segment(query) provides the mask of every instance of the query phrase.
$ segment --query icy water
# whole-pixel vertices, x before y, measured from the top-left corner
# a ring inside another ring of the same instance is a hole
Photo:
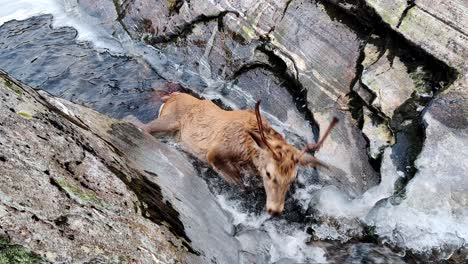
[[[130,38],[117,21],[104,21],[74,0],[20,0],[14,1],[0,0],[0,67],[26,83],[77,103],[84,104],[113,117],[122,118],[130,114],[145,122],[154,118],[161,102],[154,90],[163,89],[168,81],[179,82],[205,98],[214,99],[231,108],[249,108],[268,91],[269,96],[263,107],[265,117],[295,145],[300,146],[308,139],[313,138],[312,127],[297,106],[297,100],[279,84],[254,90],[248,88],[250,84],[234,84],[208,78],[203,69],[198,72],[188,71],[174,57]],[[396,218],[411,217],[403,204],[398,207],[387,206],[376,209],[376,205],[394,194],[394,182],[403,174],[395,168],[390,158],[392,149],[388,149],[384,154],[380,184],[368,190],[363,196],[352,200],[332,186],[322,186],[319,182],[320,172],[312,170],[300,170],[298,179],[288,195],[284,216],[274,218],[267,215],[264,209],[265,194],[257,181],[251,181],[246,189],[242,190],[229,186],[210,169],[181,152],[187,161],[195,167],[201,179],[206,182],[218,209],[203,211],[206,217],[220,217],[228,219],[229,226],[224,228],[229,235],[237,240],[238,263],[392,263],[419,262],[416,257],[405,255],[404,251],[394,249],[406,242],[387,240],[389,244],[397,246],[391,249],[378,243],[372,229],[389,230],[398,223],[390,221],[388,214],[394,213]],[[458,239],[464,243],[468,229],[463,217],[453,219],[442,213],[428,225],[441,230],[420,240],[416,250]],[[407,230],[417,236],[426,235],[424,229],[419,233],[409,218]],[[112,1],[106,1],[107,5],[99,7],[115,12]],[[455,224],[456,228],[454,237],[449,234]],[[172,143],[168,142],[169,148],[180,149]],[[460,184],[466,184],[466,180],[460,179]],[[421,214],[420,219],[429,217]]]

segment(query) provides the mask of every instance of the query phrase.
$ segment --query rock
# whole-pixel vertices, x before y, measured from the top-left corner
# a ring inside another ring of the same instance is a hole
[[[456,29],[462,32],[463,34],[468,35],[468,2],[461,0],[456,0],[449,2],[438,0],[416,0],[415,3],[420,9],[430,14],[439,20]]]
[[[389,146],[395,144],[394,139],[392,134],[386,123],[378,118],[372,116],[372,113],[368,109],[364,107],[364,111],[363,115],[364,117],[363,132],[369,140],[369,156],[373,158],[373,159],[377,159],[382,153],[385,148]]]
[[[368,68],[364,69],[361,79],[363,84],[368,88],[376,95],[375,99],[372,103],[373,106],[381,110],[387,117],[392,118],[394,111],[404,103],[411,98],[411,96],[415,89],[413,81],[409,75],[406,66],[400,61],[399,57],[394,57],[392,62],[388,60],[388,50],[377,62]]]
[[[183,155],[156,141],[149,135],[145,135],[131,125],[111,119],[85,107],[74,104],[62,99],[55,98],[44,92],[37,92],[2,73],[0,96],[4,103],[1,108],[0,132],[5,136],[0,139],[2,153],[0,168],[4,174],[0,195],[0,204],[5,208],[0,219],[1,230],[8,233],[11,243],[21,245],[48,261],[105,261],[109,262],[128,261],[151,262],[155,259],[165,263],[180,262],[203,263],[214,258],[229,263],[236,260],[238,243],[236,239],[228,235],[230,226],[226,217],[217,204],[202,179],[195,176],[196,171]],[[26,119],[20,111],[29,113]],[[206,214],[217,217],[205,219]]]
[[[410,9],[398,29],[399,32],[408,39],[428,52],[443,61],[447,64],[459,70],[464,70],[468,69],[468,64],[466,60],[468,53],[468,35],[457,30],[448,25],[433,15],[428,13],[416,6],[416,7]]]
[[[351,197],[356,197],[363,193],[369,188],[378,184],[378,175],[368,162],[366,147],[366,142],[362,134],[357,128],[356,123],[346,114],[338,111],[333,114],[340,119],[340,122],[327,140],[327,143],[317,152],[315,156],[334,167],[331,171],[320,171],[320,181],[324,184],[337,186],[340,190],[345,191]],[[321,131],[323,133],[331,118],[330,114],[323,114],[315,113],[314,118],[321,126]]]
[[[359,55],[359,39],[356,33],[345,25],[332,19],[323,11],[324,7],[319,4],[292,1],[282,19],[271,34],[271,43],[288,58],[293,62],[298,79],[304,88],[308,89],[308,95],[309,107],[313,113],[322,112],[325,107],[336,107],[337,98],[343,97],[349,92],[351,84],[356,74],[355,66]]]
[[[468,19],[468,6],[465,0],[456,0],[448,2],[436,0],[424,0],[408,1],[404,0],[390,1],[367,0],[350,3],[349,1],[339,0],[327,0],[332,4],[351,14],[364,23],[372,26],[382,22],[411,42],[418,47],[450,66],[460,71],[466,71],[468,65],[465,59],[468,53],[467,43],[468,43],[467,23]]]
[[[146,38],[149,42],[156,43],[167,42],[176,38],[190,33],[193,26],[199,23],[221,19],[228,13],[233,14],[242,19],[236,19],[232,16],[228,25],[236,24],[240,26],[236,29],[256,38],[256,31],[262,34],[269,32],[277,20],[281,18],[284,9],[288,3],[281,1],[275,1],[271,3],[268,1],[257,2],[245,1],[220,1],[216,3],[204,1],[193,1],[189,3],[184,1],[173,1],[177,3],[174,7],[171,2],[163,1],[136,0],[128,3],[124,3],[119,6],[121,10],[122,21],[127,27],[133,36]]]
[[[366,157],[365,141],[350,114],[339,110],[347,107],[346,96],[350,91],[351,84],[356,76],[355,66],[359,56],[359,39],[356,33],[344,24],[332,19],[323,12],[323,5],[306,2],[291,2],[282,19],[271,34],[271,42],[282,56],[292,61],[297,75],[301,86],[307,89],[307,102],[315,121],[323,132],[334,115],[341,120],[322,149],[316,155],[330,164],[339,167],[340,173],[333,173],[321,172],[322,183],[336,185],[345,190],[352,196],[361,194],[366,190],[377,183],[379,177],[369,164]]]
[[[383,21],[388,24],[393,28],[398,27],[401,19],[405,11],[409,6],[408,1],[404,0],[386,1],[372,0],[365,0],[366,4],[373,9],[374,9],[377,14],[379,14]]]
[[[382,48],[386,45],[384,45],[384,41],[380,36],[376,35],[371,35],[367,41],[367,42],[364,48],[364,58],[361,64],[364,68],[368,68],[379,60],[380,57],[384,55],[385,50]]]
[[[468,73],[465,73],[465,75],[460,77],[434,100],[427,111],[429,112],[430,116],[445,126],[455,131],[459,130],[464,131],[468,125],[468,109],[466,103],[468,99]]]
[[[407,262],[405,258],[403,257],[397,252],[392,251],[390,248],[377,246],[372,243],[361,243],[357,244],[353,243],[348,243],[336,245],[320,242],[326,245],[327,250],[332,251],[337,254],[329,259],[327,255],[327,260],[331,262],[338,263],[363,263],[367,262],[382,263],[387,263],[402,264]],[[364,254],[360,254],[361,252],[365,252]]]
[[[147,183],[147,187],[151,187],[147,194],[152,196],[152,200],[146,200],[132,190],[133,186],[139,186],[139,182],[152,176],[133,166],[110,145],[97,135],[89,131],[85,125],[69,112],[62,112],[44,100],[42,96],[1,72],[0,85],[0,97],[2,101],[0,124],[0,146],[2,158],[0,164],[2,175],[0,187],[0,203],[4,211],[0,220],[1,231],[7,233],[9,241],[6,251],[2,250],[1,258],[9,254],[24,254],[29,250],[44,260],[52,262],[87,261],[103,261],[112,262],[136,260],[149,263],[154,259],[170,263],[187,261],[187,254],[178,236],[185,237],[184,227],[178,218],[178,214],[170,204],[165,203],[160,188],[155,184]]]
[[[420,254],[431,252],[441,258],[448,258],[459,249],[463,249],[468,239],[468,221],[467,217],[468,213],[468,188],[468,167],[465,161],[468,159],[468,112],[466,108],[468,97],[466,78],[458,80],[445,91],[436,97],[425,112],[423,117],[426,129],[426,139],[422,150],[415,163],[418,171],[406,187],[403,197],[397,196],[377,205],[367,217],[368,224],[375,226],[375,232],[389,243],[402,245]]]
[[[357,93],[357,94],[363,101],[367,106],[370,106],[374,100],[376,96],[367,88],[359,81],[357,81],[352,90]]]
[[[450,66],[460,70],[466,70],[468,65],[465,59],[468,53],[468,31],[466,26],[468,19],[467,13],[468,7],[465,0],[456,0],[448,4],[441,1],[421,0],[414,1],[414,3],[410,4],[403,0],[395,1],[382,1],[366,0],[367,5],[373,9],[382,19],[386,23],[391,26],[394,30],[400,33],[407,39]]]

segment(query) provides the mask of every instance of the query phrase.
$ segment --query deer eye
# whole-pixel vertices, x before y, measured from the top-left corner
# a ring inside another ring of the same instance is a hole
[[[268,179],[272,178],[271,177],[271,175],[267,170],[266,174]]]

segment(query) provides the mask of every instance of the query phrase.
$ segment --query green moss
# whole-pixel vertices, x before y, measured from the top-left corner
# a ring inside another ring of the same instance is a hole
[[[102,202],[94,193],[90,191],[86,191],[70,183],[63,179],[55,179],[56,183],[71,197],[78,200],[79,202],[102,206]]]
[[[430,92],[431,88],[429,84],[430,77],[428,73],[423,70],[422,67],[417,67],[415,71],[409,73],[409,77],[413,80],[415,87],[416,92],[420,94]]]
[[[375,226],[372,226],[364,225],[364,236],[363,240],[368,242],[377,243],[378,243],[378,235],[377,235]]]
[[[23,94],[22,90],[20,88],[13,84],[8,80],[3,80],[3,82],[5,85],[7,87],[19,96],[22,96]]]
[[[167,5],[170,12],[173,12],[177,4],[177,0],[166,0]]]
[[[121,10],[120,1],[118,0],[113,0],[114,5],[118,16],[120,16],[121,12]]]
[[[32,114],[29,113],[25,111],[21,111],[17,112],[17,114],[24,118],[29,119],[31,119],[33,117]]]
[[[144,43],[150,44],[151,40],[150,36],[148,35],[144,35],[143,38],[143,42],[146,42]]]
[[[18,245],[0,245],[0,264],[28,264],[43,263],[43,261],[40,257],[33,253],[28,250],[22,246]]]
[[[243,38],[248,42],[249,42],[254,39],[257,39],[258,37],[255,30],[252,26],[248,25],[242,25],[241,28],[241,33]]]
[[[4,236],[1,236],[0,234],[0,247],[4,245],[7,245],[9,242],[9,238]]]
[[[125,256],[119,256],[118,259],[119,263],[129,263],[128,258]]]

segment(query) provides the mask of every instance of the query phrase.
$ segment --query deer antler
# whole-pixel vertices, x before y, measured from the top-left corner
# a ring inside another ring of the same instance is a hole
[[[324,141],[328,136],[333,128],[338,122],[339,121],[338,118],[334,117],[332,121],[321,139],[320,139],[318,143],[313,144],[309,144],[305,146],[303,150],[301,152],[299,157],[301,157],[308,151],[320,149]]]
[[[255,112],[257,120],[258,127],[260,132],[261,138],[263,142],[268,148],[272,153],[275,160],[277,160],[279,159],[277,155],[273,149],[271,147],[266,139],[265,134],[264,136],[262,117],[261,119],[260,110],[260,106],[261,100],[260,100],[256,103],[255,108]]]

